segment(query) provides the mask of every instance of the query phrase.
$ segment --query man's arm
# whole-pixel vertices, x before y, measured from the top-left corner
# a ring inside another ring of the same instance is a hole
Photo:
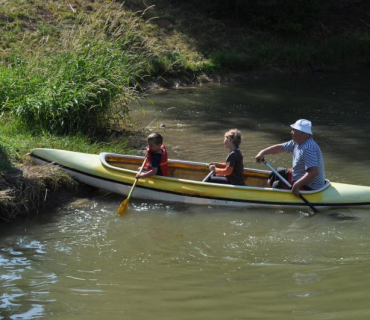
[[[276,154],[281,153],[285,151],[282,145],[281,144],[277,144],[269,147],[260,151],[256,156],[255,158],[257,163],[261,163],[265,156],[271,154]]]
[[[292,188],[292,192],[295,196],[299,197],[299,189],[308,184],[316,178],[318,174],[318,168],[316,167],[310,167],[303,176],[293,184]]]

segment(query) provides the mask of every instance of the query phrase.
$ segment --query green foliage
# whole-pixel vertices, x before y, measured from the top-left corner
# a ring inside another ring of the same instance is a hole
[[[350,37],[345,36],[328,40],[330,41],[321,42],[319,46],[316,46],[315,51],[313,58],[314,61],[319,61],[324,64],[331,65],[336,65],[340,64],[342,65],[351,64],[354,57],[365,65],[369,65],[370,61],[370,34],[358,33]]]
[[[192,54],[185,50],[184,51],[178,50],[177,51],[167,52],[161,55],[157,54],[151,59],[150,63],[150,67],[149,72],[154,76],[160,75],[161,76],[169,74],[172,75],[193,74],[210,71],[214,69],[214,66],[210,60],[207,60],[198,53]]]
[[[6,149],[3,145],[3,142],[0,142],[0,174],[3,174],[11,170],[11,163],[9,159],[7,150]]]
[[[128,153],[127,142],[125,136],[119,135],[113,135],[106,138],[90,138],[82,134],[58,136],[50,133],[34,134],[30,133],[26,128],[21,128],[10,118],[4,117],[0,119],[0,149],[4,151],[3,167],[5,168],[9,167],[10,162],[15,163],[19,163],[23,162],[27,154],[31,149],[38,148],[48,148],[61,149],[96,154],[101,152]]]
[[[244,72],[260,68],[260,61],[258,58],[248,55],[243,52],[221,51],[214,51],[210,56],[211,60],[218,70],[226,70],[230,71],[237,70],[241,72]]]
[[[10,111],[19,121],[21,125],[36,133],[47,132],[58,134],[95,133],[125,119],[128,112],[128,102],[136,98],[133,89],[140,79],[146,76],[148,68],[148,60],[151,54],[149,49],[138,31],[138,16],[127,16],[124,11],[111,13],[108,6],[87,19],[82,20],[80,26],[71,30],[66,29],[61,35],[59,43],[53,48],[45,52],[45,47],[30,54],[19,52],[14,55],[9,65],[0,67],[0,104],[2,111]],[[115,103],[119,98],[120,102],[119,110]]]

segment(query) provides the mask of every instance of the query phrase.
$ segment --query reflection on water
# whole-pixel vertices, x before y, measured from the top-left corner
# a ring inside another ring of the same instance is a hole
[[[162,319],[362,319],[367,319],[370,312],[368,284],[370,280],[370,217],[369,210],[330,211],[308,219],[302,211],[279,209],[241,209],[193,206],[132,200],[128,215],[118,218],[115,214],[122,198],[118,196],[94,196],[78,201],[30,221],[23,221],[11,228],[2,227],[0,231],[0,319]],[[369,103],[367,87],[360,88],[358,74],[346,77],[320,77],[256,79],[242,85],[219,85],[162,92],[151,96],[156,105],[146,107],[146,113],[139,111],[133,113],[134,120],[155,129],[162,123],[166,126],[163,131],[171,157],[203,161],[223,160],[227,153],[222,148],[222,133],[233,126],[243,130],[243,151],[249,165],[261,168],[253,163],[253,157],[260,148],[289,138],[289,123],[300,117],[312,118],[315,126],[315,135],[323,149],[329,179],[354,183],[368,184],[369,149],[367,145],[367,107],[361,115],[358,109]],[[271,162],[278,165],[288,165],[291,159],[285,155],[271,157]],[[315,106],[309,114],[303,107]]]

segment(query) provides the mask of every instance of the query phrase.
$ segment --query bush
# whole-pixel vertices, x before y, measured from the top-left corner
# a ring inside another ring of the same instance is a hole
[[[26,126],[34,132],[49,132],[59,134],[74,134],[78,132],[91,134],[110,126],[125,118],[128,112],[128,103],[136,98],[134,89],[138,84],[138,80],[146,76],[148,69],[148,62],[151,54],[146,42],[140,35],[138,31],[138,15],[129,16],[123,11],[110,11],[108,5],[87,20],[82,20],[79,27],[64,30],[59,43],[48,51],[44,48],[27,55],[23,51],[13,56],[12,62],[7,66],[0,67],[0,103],[2,111],[10,111],[19,121],[22,126]],[[119,108],[114,104],[119,98],[121,102]]]

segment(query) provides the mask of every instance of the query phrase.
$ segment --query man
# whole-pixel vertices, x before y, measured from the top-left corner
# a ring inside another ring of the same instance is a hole
[[[276,154],[284,152],[293,153],[293,164],[292,169],[279,168],[277,171],[287,180],[292,184],[292,193],[299,198],[299,190],[313,190],[321,188],[325,183],[325,171],[323,157],[319,147],[312,137],[312,125],[310,121],[305,119],[300,119],[291,125],[292,131],[291,130],[292,140],[281,144],[273,145],[260,151],[255,158],[257,163],[261,163],[266,155],[272,154]],[[284,183],[272,172],[269,177],[268,186],[275,188],[284,188]]]

